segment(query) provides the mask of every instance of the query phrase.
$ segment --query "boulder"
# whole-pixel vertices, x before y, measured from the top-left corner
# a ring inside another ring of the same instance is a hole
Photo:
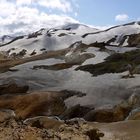
[[[74,118],[81,118],[86,114],[92,109],[93,109],[93,108],[86,106],[82,106],[79,104],[74,106],[70,108],[69,108],[61,115],[60,116],[61,119],[68,120]]]
[[[122,121],[126,119],[126,118],[130,112],[132,108],[129,104],[126,103],[128,102],[124,102],[114,107],[113,111],[114,110],[113,114],[114,112],[114,120],[112,122]]]
[[[140,107],[138,108],[137,108],[131,111],[126,119],[127,120],[140,120]]]
[[[59,121],[55,119],[51,119],[46,116],[36,116],[38,117],[29,118],[25,120],[24,119],[24,124],[29,125],[32,127],[42,128],[49,129],[58,129],[60,126],[61,125],[64,123],[61,121]]]
[[[127,104],[123,105],[125,104],[122,104],[115,106],[112,108],[108,108],[96,109],[91,111],[84,116],[84,119],[88,121],[104,122],[112,122],[123,121],[128,115],[131,110],[131,107]]]
[[[1,109],[0,112],[0,123],[4,122],[15,117],[15,114],[13,110],[5,109]]]
[[[90,121],[103,122],[110,122],[114,121],[114,118],[113,109],[98,109],[100,110],[96,109],[98,110],[93,110],[88,113],[84,116],[84,118],[86,121]]]
[[[140,106],[140,94],[134,92],[129,98],[128,100],[128,104],[134,108],[136,108]]]
[[[86,124],[78,123],[80,124],[66,125],[68,124],[61,125],[58,131],[58,132],[53,133],[55,134],[56,137],[56,134],[58,138],[62,140],[101,140],[99,139],[105,135],[102,133],[97,129],[92,126],[85,123]]]

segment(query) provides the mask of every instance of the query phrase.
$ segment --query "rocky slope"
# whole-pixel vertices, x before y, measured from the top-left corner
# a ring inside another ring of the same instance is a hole
[[[140,22],[134,22],[117,26],[104,30],[99,30],[80,24],[70,24],[50,29],[42,29],[30,34],[16,37],[4,36],[1,38],[0,49],[0,101],[1,117],[2,139],[5,134],[8,134],[7,139],[9,140],[13,132],[11,128],[13,127],[18,130],[14,135],[20,135],[23,139],[27,139],[19,131],[26,130],[29,128],[30,134],[24,134],[32,136],[28,139],[47,139],[49,133],[54,136],[49,139],[64,139],[71,135],[73,140],[76,139],[77,135],[82,139],[98,140],[96,128],[100,129],[105,135],[102,139],[106,139],[121,140],[121,134],[118,133],[119,128],[123,130],[124,125],[128,126],[128,129],[124,130],[124,134],[122,134],[125,140],[133,137],[137,140],[139,134],[130,129],[130,124],[137,128],[140,127],[135,122],[129,120],[139,120],[140,94],[140,88],[139,84],[140,80],[140,63],[139,59],[140,55]],[[5,126],[5,118],[13,122],[17,126]],[[56,125],[55,130],[48,132],[48,128],[54,129],[55,123]],[[92,123],[88,123],[85,121],[100,122],[96,124]],[[62,132],[60,125],[64,125],[63,130]],[[30,124],[21,124],[21,122],[25,122]],[[113,129],[115,131],[110,131],[109,127]],[[80,120],[80,125],[76,122]],[[54,120],[48,120],[48,117],[52,119]],[[15,118],[11,120],[11,116]],[[67,124],[68,120],[71,124]]]
[[[132,139],[139,140],[140,135],[139,132],[140,125],[140,121],[128,121],[113,123],[92,123],[80,121],[75,121],[61,122],[45,117],[31,118],[27,120],[23,121],[14,119],[13,117],[8,117],[10,118],[6,119],[2,122],[0,122],[0,138],[3,140],[20,140],[18,139],[25,140],[66,140],[64,139],[71,140],[122,140],[120,139],[128,140]]]
[[[46,122],[47,126],[47,127],[42,126],[38,123],[40,123],[40,121],[37,121],[31,124],[26,124],[21,121],[15,121],[14,119],[6,120],[5,122],[1,123],[0,124],[0,139],[5,140],[45,140],[66,140],[99,140],[101,136],[102,137],[103,137],[103,133],[100,132],[95,128],[94,127],[87,124],[80,123],[71,125],[72,124],[59,124],[59,128],[56,129],[57,121],[45,118],[43,123],[45,124]],[[50,129],[48,126],[47,122],[49,122],[49,125],[53,125],[53,128]]]

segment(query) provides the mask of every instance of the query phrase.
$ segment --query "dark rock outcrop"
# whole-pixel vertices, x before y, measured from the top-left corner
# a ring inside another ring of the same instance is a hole
[[[129,46],[131,47],[135,46],[135,47],[140,45],[140,33],[138,34],[133,34],[129,36],[128,41]]]
[[[100,63],[93,65],[95,64],[90,64],[77,67],[75,70],[80,70],[89,72],[94,76],[96,76],[108,73],[120,73],[128,70],[127,65],[130,64],[131,64],[133,69],[132,72],[133,74],[138,73],[139,73],[138,69],[137,71],[135,70],[138,65],[140,65],[140,50],[132,50],[134,51],[127,52],[120,54],[121,53],[116,53],[106,58],[104,62]]]
[[[86,96],[86,93],[83,93],[79,91],[69,90],[61,90],[63,91],[59,91],[64,95],[62,96],[63,100],[64,100],[68,98],[73,96],[80,97]]]
[[[21,93],[25,93],[29,90],[29,86],[28,85],[22,86],[19,85],[14,82],[11,82],[7,84],[0,85],[0,95],[5,94],[12,94]]]
[[[79,104],[77,105],[76,105],[68,109],[63,113],[60,115],[60,118],[63,120],[68,120],[74,118],[81,118],[86,114],[92,109],[94,108],[84,106],[80,106]]]

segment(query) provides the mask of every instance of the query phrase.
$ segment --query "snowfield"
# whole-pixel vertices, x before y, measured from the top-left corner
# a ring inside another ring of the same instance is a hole
[[[28,34],[23,38],[15,41],[7,45],[0,47],[1,52],[9,52],[7,58],[14,53],[18,53],[24,49],[27,53],[22,58],[30,57],[33,52],[37,52],[35,55],[46,53],[49,51],[68,49],[66,53],[62,58],[53,58],[31,62],[16,66],[12,68],[18,71],[10,71],[0,74],[0,83],[5,83],[12,80],[16,81],[19,84],[26,84],[30,86],[30,91],[35,90],[65,90],[63,89],[80,91],[87,94],[83,97],[75,97],[69,98],[66,102],[67,106],[71,106],[78,103],[83,105],[92,104],[97,107],[107,105],[112,105],[117,104],[127,97],[132,93],[134,89],[139,91],[140,76],[138,75],[132,79],[121,79],[120,76],[128,72],[113,74],[106,74],[94,77],[88,72],[80,71],[75,71],[76,65],[72,66],[71,68],[59,70],[55,70],[41,69],[33,70],[32,68],[37,65],[46,65],[48,66],[58,64],[72,63],[76,63],[83,62],[79,65],[98,64],[104,62],[107,57],[114,53],[122,53],[130,51],[137,49],[137,47],[132,47],[128,46],[129,35],[134,34],[140,34],[140,25],[136,22],[137,23],[119,26],[103,31],[79,24],[72,24],[50,29],[42,30],[44,31],[37,33],[40,34],[34,37],[28,38]],[[112,39],[112,38],[116,38],[110,44],[105,46],[105,50],[101,51],[99,47],[89,46],[93,43],[106,42]],[[87,45],[85,50],[78,49],[80,50],[76,51],[80,44],[75,44],[72,48],[71,45],[79,41]],[[83,61],[83,57],[81,61],[81,56],[86,54],[90,54],[92,57],[87,58]],[[119,46],[120,42],[124,39],[125,36],[127,36],[121,46]]]

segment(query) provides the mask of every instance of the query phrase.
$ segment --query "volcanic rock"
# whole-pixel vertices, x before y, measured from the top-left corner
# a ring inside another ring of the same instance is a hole
[[[14,110],[17,117],[20,118],[24,118],[38,116],[42,115],[55,116],[59,115],[63,113],[65,109],[66,108],[64,103],[61,97],[63,95],[57,92],[34,92],[32,93],[22,95],[12,96],[9,95],[5,96],[0,96],[0,108],[5,109],[10,109]]]
[[[112,122],[123,121],[128,115],[131,110],[131,107],[128,105],[120,104],[112,108],[106,109],[105,108],[101,109],[96,109],[91,111],[84,116],[84,119],[88,121],[103,122]]]
[[[29,86],[28,85],[22,86],[21,86],[14,82],[10,82],[7,84],[0,85],[0,92],[1,96],[3,94],[10,94],[21,93],[25,93],[29,90]]]
[[[68,120],[74,118],[81,118],[91,110],[91,108],[89,107],[84,106],[80,106],[80,104],[74,106],[70,108],[69,108],[61,115],[60,116],[61,119]]]
[[[15,117],[15,114],[13,110],[5,109],[1,109],[0,112],[0,123]]]
[[[46,116],[36,116],[38,117],[29,118],[24,121],[24,124],[29,125],[33,127],[41,128],[50,129],[58,129],[60,126],[61,125],[64,123],[62,121],[54,120],[56,119],[51,119]]]

